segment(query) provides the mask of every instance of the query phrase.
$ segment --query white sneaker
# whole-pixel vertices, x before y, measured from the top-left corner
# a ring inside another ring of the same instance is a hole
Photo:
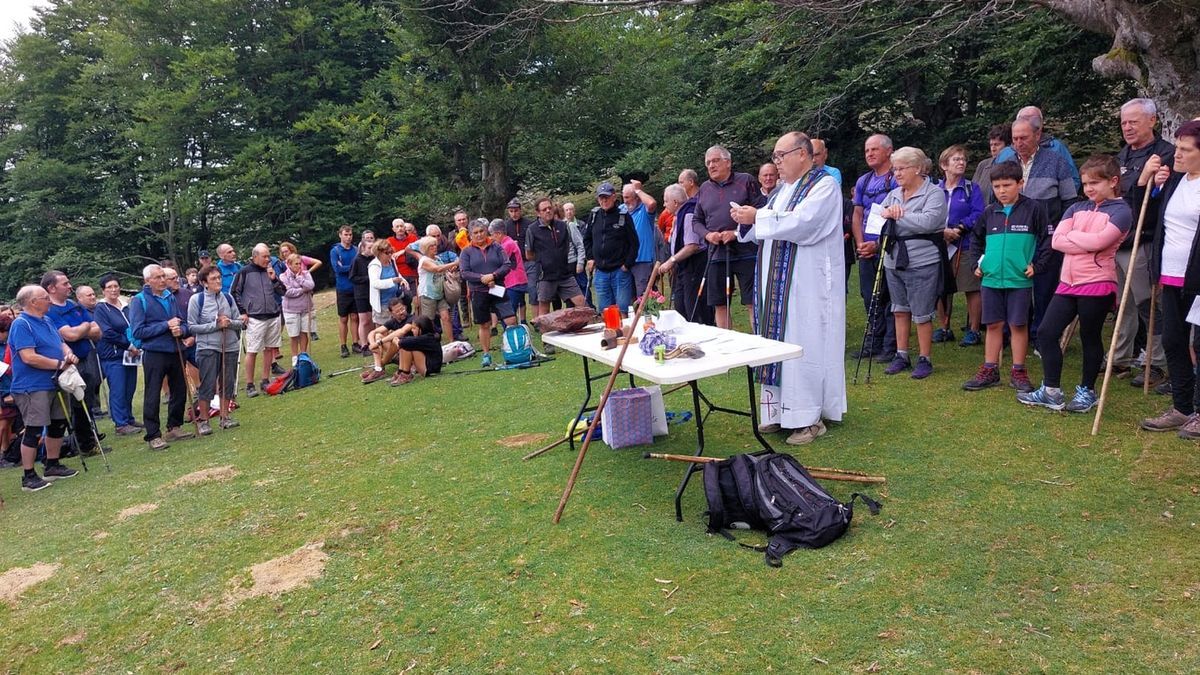
[[[796,430],[787,438],[785,442],[790,445],[802,445],[810,443],[819,437],[825,434],[827,430],[823,422],[819,420],[816,424]]]

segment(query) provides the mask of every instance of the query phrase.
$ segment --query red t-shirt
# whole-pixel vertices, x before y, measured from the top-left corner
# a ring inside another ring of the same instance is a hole
[[[403,277],[415,277],[419,274],[411,265],[407,253],[395,259],[398,273]],[[394,236],[388,238],[388,241],[396,253],[404,253],[409,246],[419,240],[415,235],[409,235],[403,240],[398,239]]]

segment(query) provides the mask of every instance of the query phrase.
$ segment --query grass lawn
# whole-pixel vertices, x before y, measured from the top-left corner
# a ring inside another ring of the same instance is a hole
[[[695,480],[684,499],[685,523],[675,523],[672,499],[683,465],[640,459],[643,448],[616,451],[594,444],[561,525],[550,522],[575,455],[564,447],[525,463],[519,458],[545,441],[508,448],[497,441],[520,434],[561,434],[582,393],[580,360],[568,353],[537,369],[434,378],[398,388],[361,384],[353,373],[277,398],[242,399],[241,427],[152,454],[138,438],[115,439],[111,474],[93,460],[90,472],[33,495],[19,492],[19,470],[0,472],[0,572],[42,563],[60,565],[49,578],[0,608],[0,672],[491,672],[1103,671],[1195,671],[1200,668],[1196,623],[1200,589],[1200,454],[1191,442],[1136,430],[1135,421],[1170,404],[1115,379],[1100,436],[1089,436],[1091,418],[1022,407],[1007,386],[969,395],[959,389],[981,360],[982,348],[936,345],[932,378],[886,377],[876,365],[873,382],[850,387],[847,419],[819,441],[794,453],[802,462],[885,474],[886,486],[864,486],[884,503],[878,518],[861,507],[848,536],[823,550],[794,552],[779,570],[766,567],[761,556],[704,532],[702,488]],[[731,454],[755,447],[742,422],[715,415],[707,426],[709,454]],[[326,308],[313,354],[327,373],[357,362],[336,358],[336,320]],[[266,589],[250,568],[314,545],[283,562],[272,579],[308,581],[289,592],[252,596]],[[706,382],[719,402],[745,403],[743,372]],[[655,444],[656,451],[690,453],[695,435],[688,426]],[[199,469],[233,466],[233,478],[178,485],[174,481]],[[853,289],[848,343],[857,348],[864,314]],[[1078,344],[1068,353],[1064,387],[1077,384]],[[666,398],[668,411],[690,409],[684,392]],[[860,485],[825,483],[844,500]],[[152,504],[136,516],[122,510]]]

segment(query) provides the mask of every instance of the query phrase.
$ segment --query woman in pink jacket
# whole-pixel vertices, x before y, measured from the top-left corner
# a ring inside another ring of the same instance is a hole
[[[1086,201],[1077,202],[1068,209],[1053,232],[1052,247],[1064,254],[1059,284],[1043,318],[1038,338],[1043,367],[1043,384],[1038,390],[1016,396],[1024,404],[1082,413],[1097,405],[1097,397],[1094,387],[1103,359],[1102,328],[1107,314],[1114,305],[1117,286],[1117,274],[1114,260],[1116,251],[1132,224],[1132,214],[1127,202],[1119,198],[1120,168],[1114,157],[1093,155],[1080,169]],[[1083,356],[1081,380],[1072,399],[1067,402],[1060,386],[1063,358],[1060,342],[1061,335],[1077,316]]]

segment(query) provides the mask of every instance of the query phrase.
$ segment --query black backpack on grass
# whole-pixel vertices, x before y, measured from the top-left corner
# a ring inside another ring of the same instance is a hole
[[[709,519],[708,530],[731,538],[726,528],[765,530],[770,537],[767,547],[748,547],[765,552],[765,562],[772,567],[782,566],[782,557],[796,548],[820,548],[840,538],[849,527],[853,514],[853,503],[861,497],[873,514],[878,514],[881,505],[864,495],[855,492],[848,503],[838,502],[790,454],[770,453],[762,455],[740,454],[721,461],[704,464],[703,472]]]

